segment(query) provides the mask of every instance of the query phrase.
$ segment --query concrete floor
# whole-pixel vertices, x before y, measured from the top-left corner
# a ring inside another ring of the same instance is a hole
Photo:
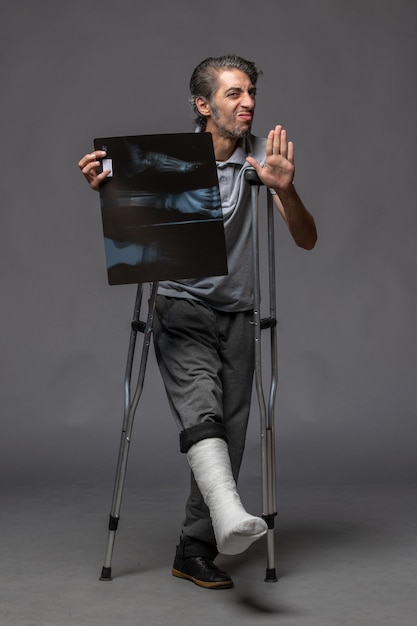
[[[238,557],[219,557],[218,563],[234,577],[235,589],[219,591],[203,590],[189,582],[172,577],[170,570],[182,513],[183,494],[172,490],[140,491],[130,486],[126,487],[113,558],[113,582],[98,581],[104,558],[112,485],[64,487],[28,487],[4,491],[2,498],[2,565],[0,575],[0,622],[2,626],[177,625],[203,626],[217,624],[237,625],[324,626],[414,626],[417,622],[417,511],[415,486],[365,487],[286,488],[278,493],[279,515],[277,519],[276,548],[278,583],[264,583],[265,545],[262,540]],[[244,500],[251,505],[251,493]]]

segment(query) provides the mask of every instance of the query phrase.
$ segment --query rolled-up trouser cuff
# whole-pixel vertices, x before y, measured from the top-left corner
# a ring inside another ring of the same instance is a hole
[[[227,443],[228,441],[225,427],[223,423],[215,422],[204,422],[183,430],[180,434],[180,449],[182,453],[187,453],[192,446],[202,440],[210,438],[218,438],[223,439]]]

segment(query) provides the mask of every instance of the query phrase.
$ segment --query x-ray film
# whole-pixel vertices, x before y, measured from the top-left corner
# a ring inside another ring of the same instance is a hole
[[[210,133],[187,133],[179,134],[131,136],[94,139],[95,150],[105,150],[107,154],[102,164],[103,169],[111,169],[111,175],[100,187],[100,196],[108,280],[111,285],[204,277],[227,274],[227,267],[223,220],[212,139]]]

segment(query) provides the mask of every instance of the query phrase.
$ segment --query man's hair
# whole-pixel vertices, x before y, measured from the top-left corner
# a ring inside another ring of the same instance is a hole
[[[190,80],[190,93],[191,91],[190,103],[196,124],[204,131],[207,119],[198,111],[196,104],[196,98],[200,97],[210,104],[217,88],[217,80],[219,72],[223,70],[236,69],[246,73],[254,86],[256,85],[258,78],[262,75],[262,71],[252,62],[235,55],[226,55],[219,57],[210,57],[201,62],[195,69]]]

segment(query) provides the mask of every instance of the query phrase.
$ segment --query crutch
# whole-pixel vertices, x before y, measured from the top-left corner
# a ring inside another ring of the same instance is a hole
[[[278,377],[276,302],[274,228],[274,216],[271,193],[267,193],[268,254],[269,292],[269,317],[261,318],[260,305],[261,297],[260,276],[259,241],[259,190],[262,183],[253,168],[248,168],[245,173],[245,178],[251,186],[252,234],[254,257],[253,265],[254,273],[254,332],[255,354],[255,382],[260,414],[261,442],[262,477],[262,503],[263,511],[262,516],[268,526],[267,537],[267,562],[265,582],[277,582],[275,566],[274,541],[274,522],[277,514],[276,507],[276,474],[274,420],[274,411]],[[265,329],[270,329],[271,367],[271,375],[268,402],[266,405],[262,377],[262,367],[261,332]]]
[[[270,288],[270,314],[268,318],[261,319],[260,314],[259,242],[258,235],[258,200],[260,181],[254,169],[248,169],[244,177],[251,183],[255,289],[254,294],[255,378],[261,417],[262,490],[263,516],[268,526],[267,540],[268,552],[266,576],[265,582],[273,582],[277,581],[274,564],[274,519],[276,515],[275,492],[274,406],[277,382],[277,358],[276,339],[274,234],[272,200],[268,194],[269,268]],[[134,309],[124,381],[124,410],[122,431],[108,529],[108,535],[104,563],[99,580],[106,581],[112,580],[111,565],[116,533],[118,526],[129,451],[135,413],[142,393],[149,349],[151,340],[158,285],[156,281],[152,286],[146,323],[140,320],[143,290],[142,284],[138,285]],[[268,410],[266,408],[262,384],[261,359],[261,331],[270,327],[271,339],[271,359],[272,371]],[[135,392],[132,399],[131,382],[133,363],[138,331],[144,333],[143,346]]]
[[[138,403],[142,394],[148,354],[151,341],[158,283],[152,283],[146,322],[140,320],[143,290],[143,285],[139,284],[137,288],[128,352],[124,381],[124,407],[123,422],[112,501],[111,510],[109,518],[108,535],[104,564],[101,573],[100,580],[105,581],[112,580],[111,573],[111,565],[116,533],[118,526],[124,485],[125,481],[130,444],[134,418]],[[138,331],[143,333],[143,346],[139,366],[137,383],[132,399],[132,388],[131,381],[135,349]]]

